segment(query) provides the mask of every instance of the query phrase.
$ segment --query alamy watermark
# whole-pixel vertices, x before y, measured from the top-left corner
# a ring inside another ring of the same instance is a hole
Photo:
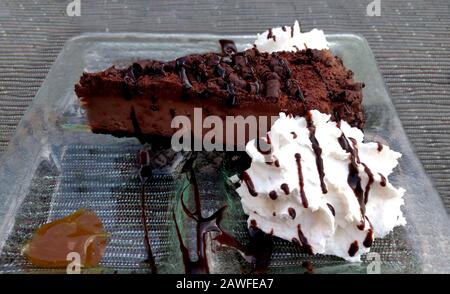
[[[377,16],[381,16],[381,0],[374,0],[367,5],[366,10],[367,16],[372,16],[370,17]]]
[[[380,274],[381,272],[381,258],[379,253],[373,252],[369,252],[366,256],[366,260],[369,261],[370,261],[367,266],[367,274]]]
[[[66,15],[70,17],[81,16],[81,0],[74,0],[70,2],[69,2],[66,7]]]
[[[203,117],[202,108],[194,108],[193,116],[178,115],[173,118],[171,124],[171,128],[178,130],[172,135],[171,142],[172,149],[177,152],[182,151],[245,151],[246,142],[256,138],[265,137],[270,128],[279,116],[226,116],[225,119],[214,115]],[[258,146],[263,152],[270,148],[266,146]],[[278,140],[274,136],[271,141]]]
[[[66,268],[66,273],[69,274],[80,274],[81,272],[81,257],[79,253],[77,252],[71,252],[67,254],[66,260],[70,262],[69,263]]]

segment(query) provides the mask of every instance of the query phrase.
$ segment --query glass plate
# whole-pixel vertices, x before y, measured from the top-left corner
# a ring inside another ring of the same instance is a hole
[[[36,228],[45,223],[68,214],[82,207],[89,208],[97,212],[111,236],[107,249],[99,267],[83,272],[149,272],[148,266],[142,262],[146,257],[140,220],[138,168],[136,160],[138,150],[142,147],[136,139],[119,138],[91,133],[73,90],[82,72],[102,70],[113,64],[124,66],[135,60],[148,58],[167,60],[191,53],[219,50],[217,40],[223,38],[233,39],[241,50],[256,37],[248,35],[144,34],[125,33],[121,34],[86,34],[69,40],[53,65],[46,79],[20,123],[10,144],[0,161],[0,272],[57,272],[61,270],[35,268],[21,254],[22,247]],[[390,179],[395,185],[407,188],[404,210],[408,225],[397,229],[387,237],[374,243],[373,251],[380,254],[381,273],[430,272],[450,272],[449,240],[450,222],[441,200],[425,173],[404,132],[367,43],[363,38],[353,34],[327,35],[334,53],[342,58],[346,66],[354,71],[356,79],[365,82],[364,103],[367,120],[365,131],[367,140],[375,140],[385,143],[403,154],[399,166]],[[166,167],[158,170],[146,189],[151,242],[160,273],[182,273],[184,269],[172,215],[173,208],[187,245],[194,253],[192,224],[181,211],[179,203],[180,189],[185,181],[179,170],[182,160],[179,155],[171,157]],[[237,196],[225,186],[225,175],[231,173],[219,163],[223,154],[200,153],[206,163],[197,170],[205,215],[227,203],[228,207],[223,226],[245,244],[247,239],[245,220]],[[268,271],[272,273],[295,273],[304,271],[301,265],[304,260],[311,260],[318,273],[365,272],[369,261],[353,264],[334,257],[324,256],[307,257],[289,242],[276,239],[272,262]],[[246,262],[233,250],[219,247],[209,240],[207,254],[212,273],[239,273],[248,270]],[[155,158],[164,157],[167,162],[166,150],[151,153]]]

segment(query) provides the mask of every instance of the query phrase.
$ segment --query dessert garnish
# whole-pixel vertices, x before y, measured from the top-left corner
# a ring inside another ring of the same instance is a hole
[[[296,243],[310,254],[329,254],[338,256],[350,261],[359,261],[361,254],[368,252],[374,239],[386,236],[394,227],[404,225],[406,222],[400,209],[404,203],[403,196],[405,189],[395,188],[387,178],[397,165],[401,154],[380,143],[363,143],[364,136],[361,130],[351,126],[345,121],[335,122],[331,120],[329,115],[314,110],[308,112],[305,117],[295,117],[281,113],[264,140],[270,139],[270,153],[260,153],[255,140],[248,142],[246,151],[252,159],[251,167],[241,175],[242,185],[236,190],[240,196],[244,211],[248,216],[248,227],[256,226],[265,232]]]
[[[71,261],[68,257],[70,253],[75,253],[79,254],[80,267],[96,267],[100,262],[106,247],[108,239],[108,235],[105,231],[101,221],[98,217],[95,212],[89,210],[81,209],[74,213],[65,217],[46,224],[39,228],[34,234],[32,238],[26,245],[22,251],[29,262],[36,266],[47,268],[66,268]]]

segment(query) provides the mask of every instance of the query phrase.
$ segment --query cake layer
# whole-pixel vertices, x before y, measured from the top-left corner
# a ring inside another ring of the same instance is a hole
[[[227,116],[277,116],[280,111],[302,116],[309,110],[317,109],[321,112],[330,114],[333,120],[343,119],[353,126],[362,128],[364,124],[364,116],[362,108],[362,90],[364,84],[353,81],[353,73],[345,68],[340,58],[333,56],[329,50],[308,49],[295,52],[285,52],[263,53],[254,48],[237,53],[233,43],[222,41],[223,53],[193,54],[167,62],[153,60],[139,61],[124,69],[113,67],[101,72],[83,74],[75,88],[77,94],[86,110],[89,123],[94,132],[111,134],[121,136],[136,136],[143,138],[155,136],[170,137],[176,130],[171,128],[171,121],[177,115],[185,115],[192,118],[194,107],[201,108],[204,116],[215,115],[224,119]]]

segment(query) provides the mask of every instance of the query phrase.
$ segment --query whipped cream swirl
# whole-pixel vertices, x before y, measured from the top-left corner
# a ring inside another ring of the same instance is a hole
[[[282,113],[265,138],[251,141],[246,145],[246,151],[252,159],[251,167],[242,175],[242,185],[236,190],[240,196],[244,211],[249,216],[248,221],[249,226],[256,226],[266,233],[297,243],[309,254],[329,254],[338,256],[350,261],[360,261],[360,255],[369,251],[374,238],[381,238],[388,234],[394,227],[407,224],[400,208],[404,203],[403,196],[405,189],[395,188],[389,181],[388,177],[397,165],[401,154],[380,143],[363,143],[363,132],[343,121],[337,123],[330,120],[330,116],[313,110],[304,117],[292,117]]]
[[[324,33],[322,30],[314,29],[308,32],[302,32],[298,21],[295,21],[294,26],[285,26],[272,28],[260,34],[258,34],[254,44],[250,45],[247,49],[254,46],[260,51],[269,53],[281,51],[295,52],[296,51],[307,49],[307,48],[320,50],[325,49],[329,49],[327,41]]]

